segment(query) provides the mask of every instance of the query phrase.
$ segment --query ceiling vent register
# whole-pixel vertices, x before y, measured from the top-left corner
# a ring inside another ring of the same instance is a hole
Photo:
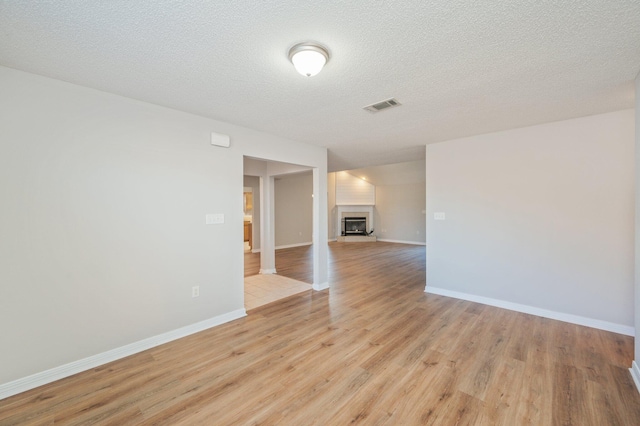
[[[376,113],[383,110],[399,106],[402,104],[395,98],[391,98],[386,100],[370,105],[363,107],[363,109],[372,113]]]

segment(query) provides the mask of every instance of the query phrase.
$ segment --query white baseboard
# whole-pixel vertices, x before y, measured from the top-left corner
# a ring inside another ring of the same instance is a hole
[[[405,241],[400,240],[384,239],[378,238],[378,241],[384,242],[397,243],[403,244],[420,245],[425,246],[426,244],[425,242]]]
[[[325,283],[315,284],[315,282],[312,286],[313,290],[317,291],[321,291],[329,288],[329,283],[327,282],[323,282]]]
[[[638,365],[635,360],[632,363],[632,367],[629,369],[634,382],[638,391],[640,392],[640,368]]]
[[[450,297],[474,302],[538,316],[589,327],[626,335],[631,336],[635,336],[635,331],[634,327],[624,325],[560,312],[553,311],[541,308],[495,299],[434,287],[426,286],[425,292]]]
[[[76,361],[0,385],[0,400],[70,376],[140,352],[163,344],[222,324],[246,316],[246,309],[240,309],[155,336],[98,354]]]
[[[305,243],[300,243],[287,245],[283,245],[275,247],[275,250],[297,247],[306,246],[312,245],[312,242],[303,242]],[[261,249],[259,247],[258,249],[252,250],[250,251],[253,253],[260,253]]]
[[[259,274],[275,274],[277,273],[275,268],[273,269],[261,269],[259,270]]]
[[[304,246],[307,246],[312,245],[312,242],[303,242],[305,243],[300,243],[287,245],[283,245],[275,247],[275,250]],[[252,248],[251,253],[260,253],[261,249],[259,248],[257,249],[253,249]]]
[[[304,243],[299,243],[286,245],[276,246],[275,249],[276,250],[288,248],[292,248],[296,247],[307,246],[312,245],[312,242],[302,242]]]

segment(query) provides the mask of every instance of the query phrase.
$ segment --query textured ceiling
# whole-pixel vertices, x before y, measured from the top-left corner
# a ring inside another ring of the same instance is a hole
[[[493,1],[453,0],[321,1],[289,0],[181,1],[169,0],[51,1],[0,0],[0,64],[125,96],[237,124],[295,140],[328,147],[330,171],[423,159],[425,144],[470,135],[633,107],[633,80],[640,69],[640,0],[563,1],[550,2],[535,0]],[[297,74],[287,58],[288,47],[305,40],[321,41],[333,54],[323,72],[310,79]],[[394,96],[404,105],[375,115],[362,110],[363,106]]]

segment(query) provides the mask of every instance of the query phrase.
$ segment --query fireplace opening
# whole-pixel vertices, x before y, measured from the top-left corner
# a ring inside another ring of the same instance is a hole
[[[346,217],[342,219],[342,236],[353,235],[368,235],[367,230],[367,222],[366,217]]]

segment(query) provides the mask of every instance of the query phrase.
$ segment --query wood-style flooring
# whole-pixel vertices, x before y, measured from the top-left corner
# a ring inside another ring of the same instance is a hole
[[[277,274],[311,284],[313,283],[313,267],[312,246],[304,246],[291,248],[279,249],[275,251],[275,261]],[[245,252],[244,257],[244,276],[246,277],[258,274],[260,269],[260,253]]]
[[[248,316],[4,400],[0,402],[0,425],[303,425],[597,425],[640,425],[640,398],[628,371],[633,355],[633,338],[626,336],[473,303],[425,293],[425,247],[378,242],[374,243],[330,243],[330,291],[302,293],[253,310]]]

